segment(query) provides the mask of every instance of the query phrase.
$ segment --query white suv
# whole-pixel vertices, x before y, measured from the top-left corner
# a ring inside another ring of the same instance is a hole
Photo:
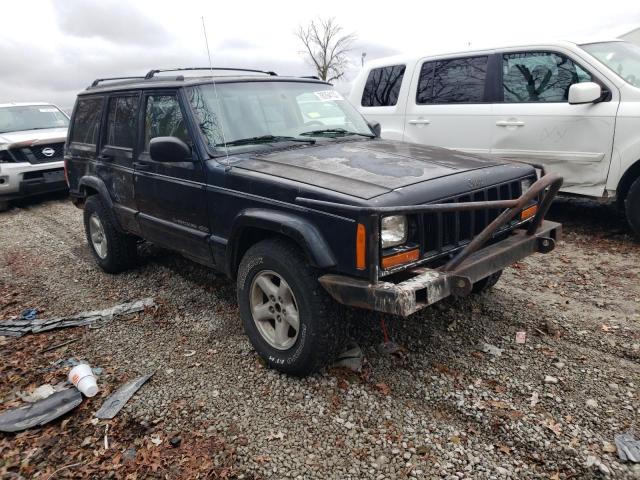
[[[582,44],[559,42],[515,46],[435,56],[398,56],[368,62],[355,80],[349,99],[371,122],[380,122],[383,137],[480,153],[489,153],[515,160],[544,165],[546,170],[564,176],[562,192],[598,198],[617,198],[636,234],[640,235],[640,48],[622,40]]]
[[[7,209],[10,200],[35,194],[67,189],[63,165],[63,149],[69,122],[69,117],[55,105],[43,103],[9,103],[0,105],[0,211]]]

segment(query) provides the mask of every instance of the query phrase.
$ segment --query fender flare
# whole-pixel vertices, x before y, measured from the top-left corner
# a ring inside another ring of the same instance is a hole
[[[227,257],[227,267],[229,273],[234,274],[234,267],[239,263],[238,252],[239,241],[244,230],[248,228],[254,228],[272,232],[288,237],[301,247],[313,266],[317,268],[329,268],[335,266],[337,262],[330,247],[316,226],[308,220],[297,215],[279,211],[256,208],[243,210],[235,219],[228,242]]]
[[[124,232],[119,222],[117,215],[115,214],[113,201],[103,180],[95,176],[85,175],[79,181],[79,190],[81,191],[88,187],[97,191],[100,198],[111,212],[112,211],[116,227],[119,231]]]

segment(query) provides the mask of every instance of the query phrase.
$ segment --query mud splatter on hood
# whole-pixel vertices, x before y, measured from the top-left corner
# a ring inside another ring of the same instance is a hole
[[[506,163],[498,159],[488,158],[435,147],[383,140],[337,143],[326,143],[319,145],[282,151],[253,155],[235,164],[236,168],[259,172],[320,187],[366,199],[374,197],[402,187],[459,173],[495,166]]]

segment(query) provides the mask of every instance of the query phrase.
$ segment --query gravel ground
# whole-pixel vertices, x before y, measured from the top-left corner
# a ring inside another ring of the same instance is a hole
[[[384,317],[391,338],[402,348],[395,354],[383,353],[380,316],[345,310],[354,341],[362,348],[367,362],[360,375],[337,367],[304,379],[291,378],[265,368],[243,333],[235,300],[235,286],[228,279],[167,251],[144,244],[138,268],[115,276],[103,273],[95,266],[84,238],[80,212],[64,199],[25,203],[0,216],[0,318],[7,318],[30,306],[40,309],[40,317],[75,313],[152,295],[159,307],[94,328],[79,327],[50,334],[50,343],[76,337],[82,340],[34,359],[44,368],[61,358],[78,357],[105,369],[98,382],[104,391],[88,402],[87,418],[124,381],[155,369],[157,373],[118,414],[139,439],[113,438],[110,449],[96,448],[92,456],[116,464],[116,453],[136,451],[142,438],[160,438],[157,450],[170,449],[168,438],[219,438],[233,449],[233,465],[224,475],[241,478],[371,479],[398,478],[640,478],[640,466],[619,462],[612,444],[615,434],[631,431],[640,437],[640,247],[613,208],[592,202],[559,200],[549,216],[565,223],[565,237],[554,253],[532,257],[507,270],[496,287],[486,294],[461,300],[448,300],[407,319]],[[0,382],[0,402],[40,380],[23,371],[21,381]],[[35,335],[0,343],[0,355],[6,358],[30,348]],[[516,331],[526,331],[526,344],[515,343]],[[483,352],[483,341],[502,350]],[[212,453],[213,463],[224,461]]]

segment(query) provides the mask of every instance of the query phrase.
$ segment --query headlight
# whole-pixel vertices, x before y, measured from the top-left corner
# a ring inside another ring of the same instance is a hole
[[[530,178],[527,178],[520,181],[521,191],[521,193],[525,193],[532,185],[534,183],[534,179]]]
[[[406,216],[402,215],[386,216],[382,218],[381,227],[381,237],[382,249],[400,245],[406,243],[408,231],[408,225]]]

